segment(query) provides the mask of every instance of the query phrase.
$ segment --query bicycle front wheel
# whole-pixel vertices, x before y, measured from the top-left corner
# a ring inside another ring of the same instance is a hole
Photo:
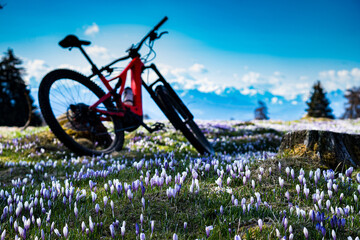
[[[106,115],[102,115],[88,108],[105,95],[104,91],[92,81],[88,78],[74,71],[63,69],[55,70],[47,74],[42,81],[39,88],[39,102],[42,114],[45,120],[56,137],[67,147],[74,152],[80,155],[96,155],[107,154],[122,148],[124,140],[124,133],[122,130],[122,121],[117,117]],[[111,111],[115,109],[109,98],[98,106],[99,109]]]
[[[214,152],[213,148],[200,129],[196,123],[191,119],[183,119],[180,113],[183,112],[180,105],[171,95],[163,85],[156,86],[155,92],[159,101],[158,104],[160,108],[175,128],[175,129],[180,130],[183,134],[199,153],[204,154],[204,153],[213,154]]]

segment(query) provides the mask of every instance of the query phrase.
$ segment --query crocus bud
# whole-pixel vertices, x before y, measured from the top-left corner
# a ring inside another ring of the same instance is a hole
[[[68,236],[68,225],[66,224],[63,229],[63,233],[65,240]]]
[[[5,228],[1,235],[1,240],[4,240],[6,235],[6,230]]]
[[[306,239],[308,239],[308,231],[306,227],[304,227],[303,232]]]
[[[86,228],[85,222],[83,220],[81,226],[82,230],[83,234]]]
[[[109,226],[110,230],[110,231],[112,238],[115,238],[115,229],[113,224],[112,224]]]
[[[258,222],[259,228],[261,233],[261,230],[262,232],[263,223],[262,219],[259,219]]]

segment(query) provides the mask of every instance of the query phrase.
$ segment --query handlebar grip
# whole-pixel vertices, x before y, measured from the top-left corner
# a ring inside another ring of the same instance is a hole
[[[168,20],[168,18],[166,15],[154,28],[153,30],[155,31],[163,24]]]

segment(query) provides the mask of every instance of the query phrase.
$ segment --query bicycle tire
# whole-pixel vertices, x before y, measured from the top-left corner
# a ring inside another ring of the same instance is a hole
[[[184,112],[180,110],[181,106],[175,100],[168,92],[165,86],[160,85],[155,88],[156,97],[159,101],[157,102],[160,108],[165,115],[175,128],[175,129],[180,130],[183,134],[199,153],[202,154],[206,153],[211,154],[215,154],[212,146],[206,138],[198,126],[193,120],[194,119],[183,120],[178,112]]]
[[[47,74],[43,79],[39,87],[39,103],[42,114],[46,122],[56,137],[69,149],[79,155],[97,155],[108,154],[114,151],[122,148],[124,141],[124,133],[122,129],[122,123],[120,118],[112,116],[108,116],[112,123],[102,121],[100,117],[86,107],[92,105],[106,93],[95,83],[80,73],[71,70],[63,69],[58,69]],[[105,109],[103,110],[116,109],[109,99],[98,105]],[[82,112],[78,115],[73,118],[70,116],[76,112]],[[66,111],[66,119],[65,117],[63,111]]]

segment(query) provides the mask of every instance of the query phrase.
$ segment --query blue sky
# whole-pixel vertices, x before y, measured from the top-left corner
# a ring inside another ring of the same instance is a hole
[[[270,117],[285,119],[297,119],[304,113],[304,102],[308,99],[312,84],[319,79],[329,93],[343,91],[350,87],[360,85],[360,1],[350,1],[306,1],[227,1],[86,1],[50,1],[0,0],[7,5],[0,12],[0,49],[3,53],[9,47],[14,49],[16,55],[24,59],[24,64],[28,71],[27,79],[31,84],[35,96],[37,86],[46,72],[57,67],[70,67],[86,73],[89,69],[79,53],[75,50],[69,52],[60,48],[56,43],[70,33],[93,42],[87,49],[97,64],[102,65],[124,54],[124,50],[137,41],[166,14],[170,20],[161,28],[171,33],[154,44],[157,55],[155,62],[170,82],[182,90],[196,89],[201,92],[214,92],[221,95],[229,88],[235,88],[242,94],[265,101],[269,107]],[[338,96],[331,99],[335,114],[339,116],[342,112],[344,101]],[[281,110],[287,102],[290,107],[298,108],[299,112],[289,116]],[[202,117],[211,118],[210,114]],[[259,99],[263,94],[265,99]]]

